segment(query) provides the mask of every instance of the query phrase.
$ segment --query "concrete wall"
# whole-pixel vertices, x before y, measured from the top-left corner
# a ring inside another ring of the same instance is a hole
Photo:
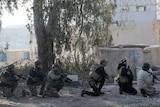
[[[105,58],[109,60],[108,65],[105,69],[106,69],[107,73],[112,76],[115,76],[116,74],[117,69],[116,71],[116,69],[121,58],[125,57],[127,60],[129,66],[130,64],[130,67],[132,71],[135,78],[136,78],[136,69],[137,67],[141,67],[142,66],[144,62],[148,62],[152,65],[160,65],[160,46],[155,46],[157,47],[147,47],[143,49],[144,48],[137,48],[139,47],[135,48],[99,48],[99,59],[101,59]]]
[[[144,57],[144,62],[148,62],[152,65],[160,65],[160,46],[156,45],[158,46],[153,46],[147,47],[143,49]]]

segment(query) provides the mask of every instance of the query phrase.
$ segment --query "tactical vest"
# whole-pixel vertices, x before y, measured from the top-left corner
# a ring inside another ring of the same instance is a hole
[[[5,72],[1,72],[0,76],[0,80],[3,84],[4,83],[11,85],[13,85],[17,82],[11,81],[9,81],[3,76]]]
[[[129,81],[127,77],[121,75],[122,69],[125,67],[121,67],[118,71],[117,69],[118,73],[117,76],[115,78],[116,81],[122,83],[127,83]]]

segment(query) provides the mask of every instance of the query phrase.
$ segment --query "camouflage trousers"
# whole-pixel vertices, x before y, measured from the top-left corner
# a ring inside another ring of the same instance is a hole
[[[144,90],[145,90],[147,95],[152,96],[159,94],[160,92],[155,89],[157,88],[151,87],[145,87]]]
[[[39,94],[42,95],[44,91],[45,86],[45,82],[41,82],[31,85],[27,85],[28,88],[32,96],[37,96],[37,87],[40,86],[40,90]]]
[[[56,81],[52,84],[48,84],[47,82],[45,89],[45,96],[52,97],[59,97],[59,96],[58,92],[63,88],[64,84],[64,82],[60,81]]]
[[[46,83],[46,89],[53,88],[55,88],[57,91],[58,92],[63,88],[64,84],[64,82],[63,81],[55,80],[54,83]]]
[[[5,97],[9,97],[13,96],[13,92],[14,92],[18,84],[17,82],[14,83],[9,85],[5,84],[7,85],[1,88],[3,93],[4,98]]]
[[[47,89],[46,89],[44,93],[44,96],[51,97],[59,97],[59,96],[58,92],[56,88],[51,87]]]

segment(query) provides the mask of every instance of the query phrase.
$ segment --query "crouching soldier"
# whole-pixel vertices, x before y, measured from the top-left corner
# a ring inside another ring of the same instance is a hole
[[[149,71],[150,69],[150,64],[148,63],[144,63],[142,69],[138,72],[137,79],[137,83],[141,93],[144,97],[151,96],[153,96],[159,94],[160,92],[157,90],[156,89],[154,86],[154,76],[158,74],[159,76],[160,72],[160,71],[152,71],[154,72]]]
[[[58,92],[63,88],[64,84],[64,75],[62,75],[62,71],[61,73],[59,65],[55,64],[54,65],[53,63],[52,68],[49,72],[47,76],[47,80],[45,90],[45,92],[43,98],[44,96],[53,97],[59,97],[59,96]]]
[[[14,70],[15,66],[12,64],[10,64],[5,71],[1,73],[1,81],[0,85],[2,88],[4,98],[5,97],[9,97],[13,96],[13,93],[16,88],[18,84],[18,78],[15,74]]]
[[[95,92],[91,92],[84,90],[82,90],[81,94],[82,98],[85,94],[88,95],[95,96],[99,96],[105,93],[103,92],[101,92],[101,90],[105,82],[105,78],[108,78],[108,74],[105,72],[104,67],[107,66],[108,60],[102,60],[101,59],[100,64],[98,67],[94,68],[94,71],[93,69],[89,75],[89,77],[88,81],[90,86],[93,90]]]
[[[41,61],[37,60],[36,62],[35,60],[35,67],[33,67],[30,71],[27,81],[27,88],[28,86],[30,93],[31,91],[32,96],[37,96],[37,86],[40,86],[40,90],[39,95],[42,95],[44,91],[45,85],[46,74],[41,71],[42,67]]]

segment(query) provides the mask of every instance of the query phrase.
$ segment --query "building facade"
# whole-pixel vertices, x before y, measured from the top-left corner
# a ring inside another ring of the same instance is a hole
[[[116,0],[116,1],[117,7],[115,11],[115,15],[113,17],[113,22],[117,21],[119,23],[115,24],[110,24],[113,40],[113,45],[134,44],[141,44],[154,45],[158,45],[160,44],[159,39],[158,29],[159,27],[158,21],[160,18],[159,10],[158,10],[160,5],[159,4],[160,0]]]
[[[15,62],[22,62],[20,63],[26,62],[31,60],[30,57],[30,49],[20,49],[18,50],[13,50],[7,51],[9,50],[0,53],[0,66],[8,64],[11,64]]]

